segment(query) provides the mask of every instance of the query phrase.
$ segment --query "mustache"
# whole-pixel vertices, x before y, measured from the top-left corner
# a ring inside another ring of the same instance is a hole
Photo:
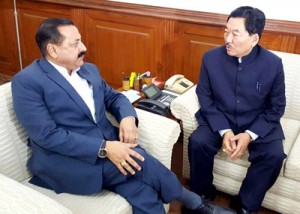
[[[86,51],[83,51],[78,54],[78,58],[79,58],[86,54]]]

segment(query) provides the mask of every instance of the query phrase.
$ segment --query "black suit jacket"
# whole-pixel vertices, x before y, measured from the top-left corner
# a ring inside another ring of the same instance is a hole
[[[277,139],[283,139],[284,135],[280,123],[280,119],[284,113],[286,103],[283,65],[281,59],[272,53],[259,46],[254,47],[250,54],[242,58],[242,62],[239,63],[238,58],[227,55],[225,46],[222,46],[205,53],[202,64],[199,80],[196,91],[201,106],[200,110],[195,114],[200,125],[209,125],[214,132],[225,129],[231,129],[236,133],[243,132],[249,130],[255,133],[259,136],[256,142],[268,142]]]

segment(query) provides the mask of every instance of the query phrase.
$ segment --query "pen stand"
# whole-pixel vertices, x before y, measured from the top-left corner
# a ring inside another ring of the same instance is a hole
[[[130,89],[130,82],[129,78],[123,78],[122,83],[123,90],[126,91]]]
[[[133,85],[133,89],[137,91],[140,91],[142,87],[142,79],[135,79]]]
[[[152,84],[152,80],[153,78],[149,76],[150,77],[147,76],[142,78],[143,82],[143,84],[149,85]]]

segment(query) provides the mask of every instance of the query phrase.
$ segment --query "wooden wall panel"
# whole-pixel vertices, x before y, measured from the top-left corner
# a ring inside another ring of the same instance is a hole
[[[35,37],[36,31],[41,22],[48,17],[46,14],[25,10],[19,10],[19,17],[20,35],[23,35],[20,39],[22,54],[22,61],[23,67],[25,67],[29,65],[33,60],[41,58],[41,54],[35,41]]]
[[[26,66],[36,59],[41,57],[34,38],[37,28],[43,19],[50,17],[65,17],[71,19],[77,26],[88,49],[86,60],[95,63],[101,70],[102,74],[109,84],[115,87],[121,86],[121,80],[124,75],[128,75],[131,71],[142,72],[149,70],[162,81],[174,74],[180,73],[197,83],[203,53],[210,49],[224,44],[223,37],[226,15],[174,9],[134,4],[128,4],[119,2],[92,0],[17,0],[18,16],[19,23],[23,66]],[[260,44],[268,49],[300,54],[300,22],[273,20],[267,20],[266,27]],[[8,51],[4,54],[0,53],[0,75],[10,77],[18,70],[18,57],[16,37],[14,30],[13,7],[12,0],[1,0],[0,5],[10,8],[0,15],[0,22],[1,26],[0,33],[0,48]]]
[[[295,46],[295,50],[294,53],[299,53],[300,55],[300,36],[296,36]]]
[[[295,36],[286,35],[282,34],[274,33],[267,31],[265,31],[262,36],[262,38],[260,42],[261,45],[267,49],[293,53],[295,50]]]
[[[20,70],[20,66],[18,52],[17,38],[15,21],[14,12],[14,8],[13,1],[9,0],[1,0],[0,3],[0,51],[0,75],[2,80],[8,79],[18,71]]]
[[[27,3],[29,4],[24,4],[18,9],[19,17],[19,26],[21,49],[22,61],[23,67],[27,66],[33,61],[40,58],[41,54],[37,45],[35,41],[35,35],[38,28],[42,21],[50,17],[63,17],[71,19],[70,10],[64,8],[56,7],[47,4],[45,5],[35,4]]]
[[[129,75],[131,72],[142,73],[150,71],[153,76],[159,76],[162,72],[162,67],[158,64],[163,64],[161,61],[161,54],[163,46],[163,39],[161,34],[163,27],[162,20],[140,16],[130,15],[131,16],[125,14],[93,11],[87,11],[86,14],[85,19],[86,32],[88,32],[86,45],[88,49],[87,59],[100,67],[102,76],[110,85],[115,86],[121,84],[122,77]]]
[[[195,83],[198,81],[199,73],[203,55],[207,50],[211,49],[224,44],[223,34],[224,30],[220,27],[201,25],[191,24],[182,22],[178,22],[175,24],[176,46],[176,56],[175,73],[180,73],[190,80]]]

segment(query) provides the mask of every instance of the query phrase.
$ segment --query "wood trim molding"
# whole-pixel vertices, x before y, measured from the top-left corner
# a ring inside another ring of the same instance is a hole
[[[218,26],[222,26],[226,23],[227,15],[222,14],[210,13],[206,12],[192,11],[180,9],[166,8],[161,7],[144,5],[128,3],[107,1],[105,0],[62,0],[58,1],[54,0],[36,0],[33,2],[44,2],[54,4],[83,8],[97,9],[116,12],[128,13],[137,15],[141,15],[160,18],[173,19],[179,21],[188,22]],[[273,32],[297,35],[300,35],[300,22],[279,20],[267,19],[265,29],[266,31]],[[26,2],[26,0],[18,0],[18,2]]]

